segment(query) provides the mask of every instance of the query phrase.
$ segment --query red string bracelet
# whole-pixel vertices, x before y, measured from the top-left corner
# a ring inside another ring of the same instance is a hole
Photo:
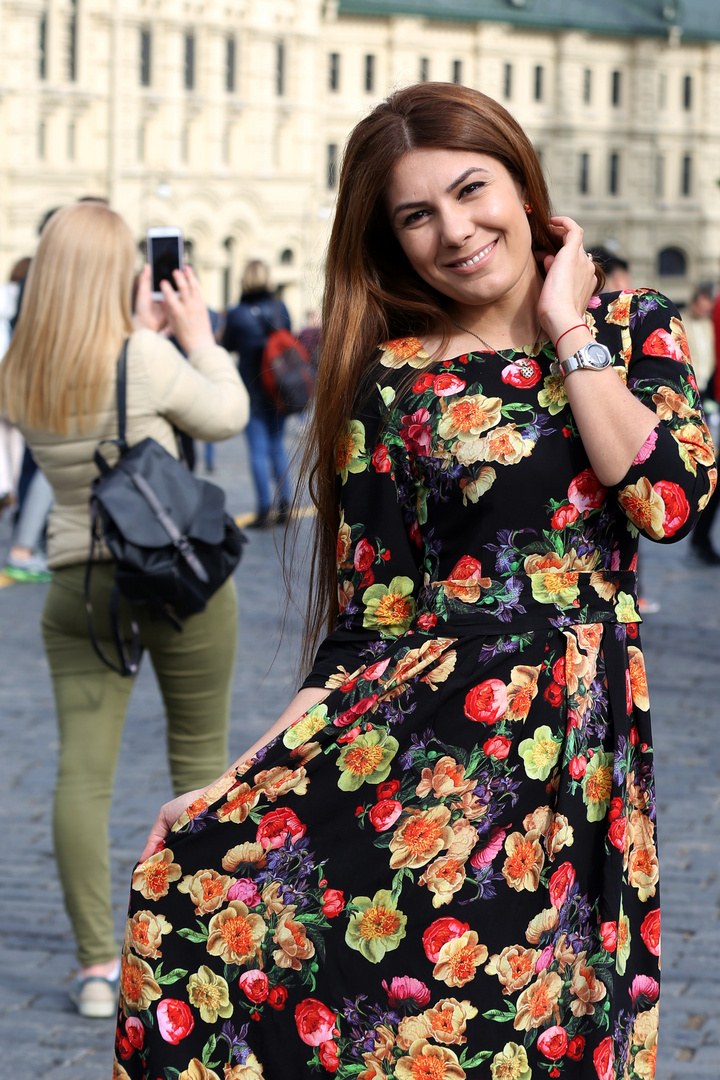
[[[588,328],[587,323],[583,322],[572,327],[567,330],[560,335],[555,344],[554,349],[557,354],[557,348],[559,344],[563,337],[570,333],[575,329],[582,328]]]

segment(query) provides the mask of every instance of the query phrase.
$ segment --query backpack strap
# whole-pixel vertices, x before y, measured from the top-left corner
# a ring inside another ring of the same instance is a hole
[[[84,586],[84,593],[90,639],[96,653],[105,664],[123,677],[134,677],[138,672],[143,651],[140,643],[139,630],[134,605],[130,604],[132,641],[129,654],[122,637],[119,615],[119,592],[116,584],[113,585],[110,600],[110,618],[112,631],[120,660],[120,666],[111,660],[102,648],[95,632],[93,607],[90,597],[90,583],[95,550],[100,538],[99,521],[96,502],[93,498],[90,505],[91,515],[91,545],[89,558],[86,567]]]
[[[116,364],[116,389],[118,436],[117,444],[121,454],[127,451],[126,432],[127,404],[127,352],[129,339],[125,339]]]

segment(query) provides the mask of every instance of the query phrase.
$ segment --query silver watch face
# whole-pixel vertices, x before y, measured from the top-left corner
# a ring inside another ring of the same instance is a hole
[[[596,369],[604,369],[612,364],[612,357],[608,349],[602,344],[595,342],[590,342],[585,346],[578,350],[576,354],[581,366]]]

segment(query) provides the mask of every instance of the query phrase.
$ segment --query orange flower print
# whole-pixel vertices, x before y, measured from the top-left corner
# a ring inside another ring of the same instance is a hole
[[[444,1080],[465,1080],[467,1074],[461,1066],[455,1053],[446,1047],[433,1045],[427,1041],[419,1040],[411,1046],[408,1055],[401,1058],[395,1063],[394,1070],[397,1080]]]
[[[697,472],[697,464],[710,468],[714,464],[715,456],[712,441],[708,430],[705,425],[687,423],[676,429],[672,429],[671,433],[678,444],[679,452],[687,470],[693,474]]]
[[[511,670],[511,681],[507,688],[507,710],[504,718],[511,721],[523,721],[527,719],[532,700],[536,697],[538,690],[537,684],[541,666],[517,665]]]
[[[464,865],[465,861],[457,857],[445,856],[437,859],[428,867],[420,878],[418,883],[427,887],[433,895],[433,907],[438,908],[450,902],[454,894],[461,889],[465,881],[466,874]]]
[[[556,972],[545,970],[540,975],[537,980],[522,992],[517,1002],[517,1010],[513,1025],[516,1030],[527,1030],[544,1026],[557,1011],[558,1002],[563,986],[563,981]]]
[[[131,949],[142,957],[155,959],[162,956],[161,946],[163,935],[170,933],[173,925],[161,914],[144,910],[135,913],[126,926],[123,948],[126,952]]]
[[[502,872],[509,886],[517,892],[525,890],[530,891],[537,891],[540,875],[545,862],[545,856],[539,841],[539,833],[533,832],[524,835],[519,832],[514,832],[507,837],[505,843],[506,858]]]
[[[643,653],[637,646],[628,646],[628,664],[630,676],[630,682],[633,702],[636,707],[643,711],[648,711],[650,706],[647,680]]]
[[[558,924],[559,914],[555,906],[542,911],[531,920],[526,931],[526,938],[530,944],[537,945],[540,941],[542,934],[555,928]]]
[[[263,794],[269,801],[274,803],[278,798],[290,792],[300,795],[306,794],[308,785],[307,775],[304,766],[294,770],[283,767],[277,766],[269,770],[262,770],[254,776],[254,789]]]
[[[487,974],[497,976],[500,983],[503,988],[503,995],[515,993],[527,985],[535,973],[535,966],[540,955],[539,951],[535,949],[527,949],[519,945],[513,945],[503,949],[501,953],[492,955],[484,970]]]
[[[631,523],[637,528],[648,535],[652,539],[659,540],[664,536],[663,524],[665,509],[664,503],[660,495],[654,489],[648,478],[642,477],[634,484],[628,485],[618,491],[618,502]]]
[[[691,407],[686,397],[669,387],[664,385],[658,388],[652,399],[656,407],[656,411],[659,418],[664,421],[670,420],[675,416],[682,418],[701,417],[700,411]]]
[[[245,782],[241,782],[228,792],[226,803],[217,809],[217,818],[219,822],[231,822],[239,824],[246,820],[250,812],[258,803],[260,796],[260,792],[253,789]]]
[[[477,932],[470,930],[458,937],[446,942],[442,947],[436,964],[433,970],[433,977],[444,982],[449,986],[462,987],[475,978],[476,969],[487,961],[488,952],[487,947],[479,942]]]
[[[498,397],[487,398],[481,393],[457,398],[448,403],[447,411],[443,414],[438,426],[438,435],[444,440],[458,439],[462,441],[472,441],[483,432],[495,426],[501,418],[502,400]]]
[[[120,992],[120,1003],[125,1015],[143,1011],[149,1007],[152,1002],[159,999],[162,995],[162,990],[154,978],[152,968],[142,959],[131,954],[121,958]]]
[[[231,901],[227,907],[214,916],[210,921],[208,929],[207,950],[210,954],[220,956],[225,963],[245,965],[255,958],[260,958],[260,947],[266,932],[266,924],[260,915],[252,913],[242,901]]]
[[[390,862],[391,869],[397,869],[401,867],[418,868],[426,865],[444,849],[449,847],[453,839],[453,831],[449,823],[451,815],[450,811],[444,804],[425,811],[414,809],[407,810],[407,815],[394,832],[390,844],[391,857]]]
[[[304,925],[293,919],[296,909],[294,905],[286,909],[279,919],[273,938],[274,943],[280,947],[273,952],[273,959],[279,968],[291,968],[298,971],[302,969],[302,963],[315,955],[315,948],[313,943],[307,936]]]
[[[614,325],[625,326],[629,326],[630,311],[634,293],[631,291],[623,291],[617,298],[608,305],[606,321]]]
[[[380,347],[382,366],[393,369],[401,368],[406,364],[415,369],[424,367],[431,358],[418,338],[414,337],[405,337],[386,342]]]
[[[132,880],[132,889],[139,891],[146,900],[157,900],[167,895],[171,883],[177,881],[182,875],[182,870],[179,864],[175,864],[173,853],[169,848],[165,848],[150,857],[138,866],[133,873]]]
[[[262,868],[266,862],[266,850],[261,844],[254,842],[246,842],[228,850],[222,860],[222,867],[229,873],[234,873],[242,863],[247,864],[249,868],[253,867]]]
[[[465,766],[459,763],[452,757],[446,755],[439,759],[432,770],[428,768],[424,768],[421,775],[421,780],[416,788],[416,795],[424,799],[432,792],[435,798],[439,799],[473,790],[476,785],[476,779],[465,779]]]
[[[593,967],[587,964],[585,952],[581,952],[574,964],[570,989],[575,998],[571,1004],[571,1010],[574,1016],[579,1018],[585,1015],[592,1015],[595,1010],[595,1005],[606,997],[606,988],[602,980],[597,978]]]
[[[447,998],[439,1001],[430,1009],[426,1010],[423,1016],[429,1027],[429,1034],[436,1042],[448,1045],[461,1045],[467,1042],[465,1034],[467,1021],[477,1017],[478,1009],[467,1000],[461,1002],[454,998]]]
[[[195,915],[203,915],[218,909],[224,902],[233,879],[225,875],[219,875],[216,871],[209,869],[203,869],[192,875],[186,875],[177,886],[179,892],[187,894],[195,905]]]

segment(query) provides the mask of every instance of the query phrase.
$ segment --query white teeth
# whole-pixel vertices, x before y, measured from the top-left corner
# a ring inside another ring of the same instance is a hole
[[[495,243],[494,241],[471,259],[453,264],[454,265],[460,267],[466,267],[475,264],[491,250]]]

